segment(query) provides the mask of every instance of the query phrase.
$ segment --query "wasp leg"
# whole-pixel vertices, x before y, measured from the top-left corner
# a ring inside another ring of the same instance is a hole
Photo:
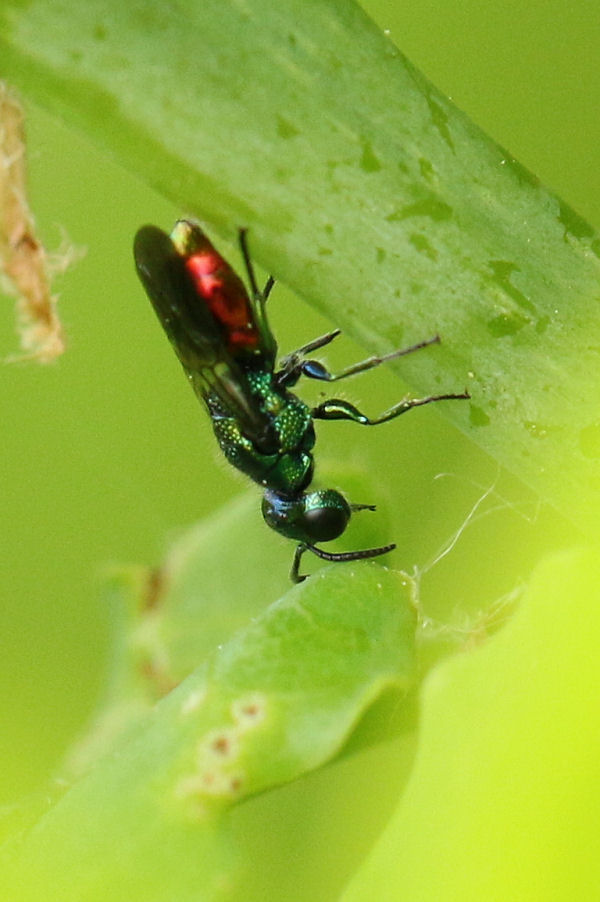
[[[325,401],[312,410],[311,414],[314,419],[330,420],[339,419],[345,419],[364,425],[377,425],[393,419],[413,408],[440,401],[448,400],[469,399],[470,395],[466,390],[461,394],[451,393],[430,396],[419,399],[406,399],[398,403],[378,417],[374,418],[369,418],[349,402],[339,399],[330,399]]]
[[[301,357],[315,350],[322,348],[331,342],[341,334],[341,329],[338,328],[316,338],[287,355],[282,362],[284,366],[286,361]]]
[[[239,228],[239,238],[240,246],[246,269],[253,297],[255,298],[260,297],[263,302],[267,300],[275,282],[274,278],[270,275],[262,292],[259,290],[249,252],[247,241],[247,228]]]
[[[404,356],[431,345],[440,343],[439,334],[429,339],[424,340],[406,348],[398,349],[383,356],[373,356],[350,366],[336,374],[330,373],[322,363],[314,360],[297,360],[296,365],[298,376],[303,375],[315,379],[328,382],[334,382],[374,368],[385,362]],[[300,354],[304,351],[314,349],[309,346],[305,349],[300,349]],[[315,347],[323,346],[316,343]]]
[[[281,361],[279,371],[275,374],[275,378],[278,385],[283,386],[289,386],[294,385],[305,371],[305,368],[314,365],[324,370],[324,366],[316,361],[307,361],[303,359],[306,354],[326,346],[342,333],[340,329],[336,329],[313,340],[285,356]],[[306,375],[311,375],[307,371]],[[313,378],[321,378],[317,376]]]
[[[308,546],[302,543],[296,547],[294,555],[292,567],[290,573],[290,577],[293,583],[299,583],[303,581],[307,578],[307,575],[300,575],[299,572],[300,561],[302,556],[308,548]]]
[[[305,551],[309,550],[321,559],[332,562],[344,562],[360,560],[376,557],[388,553],[396,548],[395,543],[373,548],[350,552],[328,552],[308,543],[302,543],[297,546],[294,556],[293,563],[290,574],[291,579],[295,584],[304,581],[308,575],[300,575],[299,570],[300,560]]]

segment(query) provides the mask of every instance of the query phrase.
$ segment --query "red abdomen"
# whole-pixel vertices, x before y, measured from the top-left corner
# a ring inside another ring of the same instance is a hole
[[[252,308],[244,285],[222,257],[210,246],[195,250],[185,261],[186,268],[193,280],[198,294],[206,303],[213,316],[224,329],[226,346],[232,354],[242,349],[251,350],[258,348],[260,336],[254,322]]]

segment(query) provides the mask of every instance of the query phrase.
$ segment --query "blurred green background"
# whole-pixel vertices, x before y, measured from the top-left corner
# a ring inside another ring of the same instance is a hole
[[[69,352],[54,365],[10,364],[2,369],[2,535],[1,672],[3,724],[0,733],[0,799],[10,799],[43,781],[92,706],[101,681],[108,621],[100,590],[103,568],[114,562],[157,562],[173,535],[245,488],[245,483],[220,460],[207,419],[190,392],[135,277],[131,256],[132,235],[142,222],[154,222],[167,229],[181,213],[38,109],[29,109],[31,201],[48,248],[59,248],[63,228],[74,245],[87,248],[87,256],[57,281],[61,315],[69,337]],[[420,5],[385,2],[363,4],[412,62],[489,133],[595,226],[600,226],[600,177],[598,173],[600,12],[596,0],[538,0],[481,5],[471,0],[424,0]],[[376,430],[343,431],[335,422],[319,428],[318,461],[346,456],[371,470],[389,495],[386,507],[399,548],[391,562],[407,570],[425,566],[463,523],[475,501],[493,484],[497,493],[486,502],[490,514],[466,529],[455,549],[423,579],[423,603],[428,614],[458,624],[517,586],[543,551],[571,541],[571,528],[550,511],[539,509],[535,497],[444,422],[442,410],[429,408]],[[331,326],[278,285],[270,313],[282,351],[291,350]],[[346,385],[343,393],[374,413],[394,402],[405,388],[383,370]],[[0,353],[5,357],[16,350],[11,300],[6,298],[0,324]],[[333,368],[358,359],[364,351],[343,339],[326,356]],[[274,547],[281,541],[262,525],[256,491],[256,527]],[[288,587],[287,573],[281,572],[281,593]],[[315,397],[315,386],[307,386],[302,396]]]

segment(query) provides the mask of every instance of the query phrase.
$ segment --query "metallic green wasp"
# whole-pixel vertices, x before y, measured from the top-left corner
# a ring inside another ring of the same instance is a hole
[[[306,578],[298,572],[302,555],[308,550],[326,561],[353,561],[382,555],[392,550],[395,544],[349,552],[329,552],[316,545],[342,536],[354,511],[375,509],[372,505],[350,504],[342,494],[332,489],[309,490],[313,477],[314,420],[346,419],[365,426],[385,423],[413,408],[436,401],[469,398],[468,393],[435,395],[420,399],[403,400],[379,417],[369,418],[346,400],[329,399],[311,408],[290,391],[302,376],[331,383],[438,342],[438,336],[381,357],[371,357],[332,375],[323,364],[308,355],[332,342],[341,332],[337,328],[284,357],[276,368],[277,343],[267,321],[266,304],[274,283],[271,277],[259,291],[248,250],[245,230],[240,231],[240,241],[251,293],[196,223],[180,219],[170,236],[155,226],[143,226],[135,236],[134,253],[138,274],[195,392],[208,411],[218,443],[230,463],[264,488],[262,511],[266,523],[281,534],[298,542],[290,575],[296,583]]]

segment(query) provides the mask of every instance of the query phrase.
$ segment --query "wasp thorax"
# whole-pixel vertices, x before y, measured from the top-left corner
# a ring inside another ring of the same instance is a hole
[[[351,515],[351,509],[345,498],[335,490],[328,489],[311,492],[294,497],[287,496],[271,491],[265,492],[262,504],[263,516],[268,525],[279,533],[302,542],[312,543],[332,540],[340,536],[345,530]]]

